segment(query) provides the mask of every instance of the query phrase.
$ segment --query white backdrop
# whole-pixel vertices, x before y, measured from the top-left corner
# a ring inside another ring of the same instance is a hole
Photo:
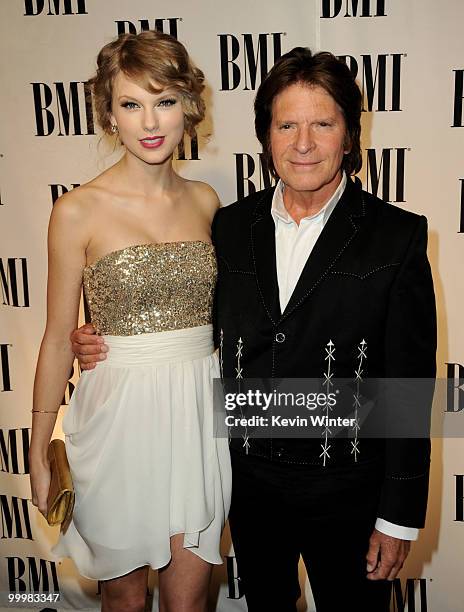
[[[27,460],[32,389],[36,358],[45,323],[46,227],[55,196],[94,177],[119,157],[93,130],[91,111],[85,106],[84,83],[94,73],[96,52],[120,31],[158,28],[178,36],[207,77],[208,120],[199,128],[198,155],[186,138],[184,158],[176,164],[182,175],[211,182],[225,204],[267,184],[260,167],[258,143],[254,136],[252,102],[261,78],[277,57],[298,44],[344,56],[364,89],[363,138],[364,167],[360,175],[367,189],[399,206],[427,215],[430,224],[429,252],[437,295],[439,326],[438,375],[450,378],[449,419],[463,420],[464,393],[453,388],[464,381],[464,328],[461,323],[464,292],[462,269],[464,222],[463,84],[464,66],[464,2],[457,0],[297,0],[274,2],[267,0],[208,0],[159,2],[147,0],[1,0],[0,11],[2,142],[0,154],[0,507],[0,609],[7,609],[6,592],[61,591],[60,605],[44,604],[43,609],[99,609],[98,584],[78,577],[71,560],[55,564],[49,552],[58,532],[49,528],[31,504]],[[463,449],[460,438],[434,441],[429,511],[426,525],[393,591],[392,610],[455,612],[461,610],[464,593],[459,560],[464,550]],[[211,598],[212,608],[222,612],[247,609],[240,592],[228,531],[223,537],[224,566],[215,569]],[[314,610],[307,584],[299,609]],[[150,579],[156,609],[156,582],[153,574]],[[75,378],[66,393],[63,414]]]

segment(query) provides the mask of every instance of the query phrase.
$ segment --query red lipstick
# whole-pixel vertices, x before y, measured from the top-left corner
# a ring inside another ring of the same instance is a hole
[[[144,148],[155,149],[155,148],[159,148],[164,143],[165,137],[163,136],[148,136],[144,138],[139,140],[139,141]]]

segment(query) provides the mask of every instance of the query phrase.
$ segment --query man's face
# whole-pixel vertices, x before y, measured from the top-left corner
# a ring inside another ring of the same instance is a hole
[[[329,199],[338,185],[341,177],[341,167],[344,154],[351,150],[347,146],[346,126],[343,113],[333,98],[320,86],[309,86],[298,83],[286,88],[274,99],[270,132],[270,143],[273,162],[277,173],[284,183],[287,190],[315,195],[319,198]]]

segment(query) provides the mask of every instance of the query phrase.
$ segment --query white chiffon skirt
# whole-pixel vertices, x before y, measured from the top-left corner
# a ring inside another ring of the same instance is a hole
[[[81,575],[89,578],[103,580],[123,575],[144,565],[159,569],[170,562],[170,536],[184,534],[183,545],[209,563],[222,564],[219,548],[221,533],[229,510],[231,487],[231,470],[227,439],[213,437],[213,378],[219,377],[219,365],[213,346],[211,325],[193,328],[132,336],[104,336],[109,349],[107,359],[91,371],[83,372],[74,392],[63,422],[68,457],[76,493],[76,502],[72,522],[52,551],[57,557],[72,557]]]

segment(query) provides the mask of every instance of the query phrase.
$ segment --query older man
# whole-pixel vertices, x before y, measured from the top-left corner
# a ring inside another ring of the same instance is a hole
[[[272,173],[279,179],[276,187],[257,193],[218,211],[212,228],[219,269],[216,299],[216,333],[225,377],[318,378],[326,373],[328,361],[336,377],[353,378],[362,361],[363,375],[377,378],[435,377],[436,324],[433,286],[426,253],[427,219],[385,203],[363,191],[359,183],[349,178],[361,168],[360,133],[361,94],[348,68],[329,53],[312,54],[308,49],[295,48],[276,63],[257,91],[255,129]],[[282,439],[252,439],[245,434],[243,439],[232,439],[233,491],[230,523],[239,572],[249,611],[294,611],[299,594],[298,561],[301,554],[306,565],[318,612],[336,612],[347,609],[368,612],[388,611],[391,580],[396,576],[425,518],[430,450],[429,439],[363,440],[324,438],[320,440]]]
[[[212,230],[219,264],[216,329],[221,346],[224,377],[236,377],[238,357],[242,377],[321,377],[326,373],[329,354],[336,377],[353,378],[362,354],[365,377],[435,377],[436,326],[433,286],[426,254],[427,232],[426,219],[383,202],[365,192],[348,177],[361,167],[360,136],[361,94],[347,67],[329,53],[312,54],[308,49],[296,48],[278,61],[257,90],[255,128],[271,170],[279,180],[276,188],[257,193],[219,211]],[[246,439],[232,439],[233,490],[230,526],[249,610],[293,611],[299,594],[297,568],[300,553],[306,565],[318,612],[352,609],[376,612],[389,609],[389,583],[397,574],[424,520],[428,488],[429,440],[306,440]]]

